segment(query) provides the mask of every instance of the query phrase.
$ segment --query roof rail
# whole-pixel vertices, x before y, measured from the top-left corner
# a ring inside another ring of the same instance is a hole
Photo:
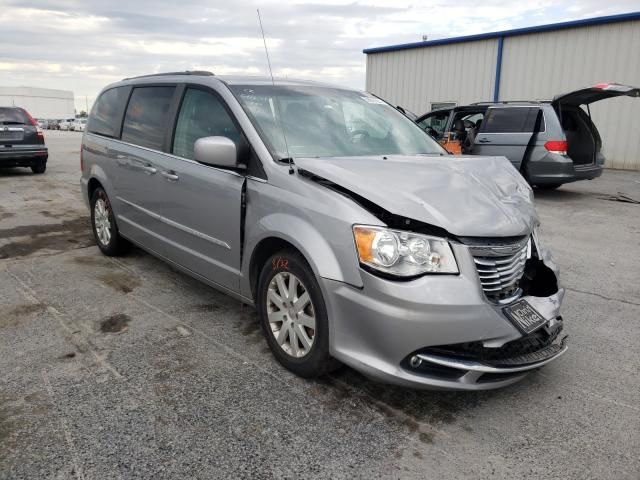
[[[539,101],[533,100],[510,100],[508,101],[492,101],[478,102],[470,103],[470,105],[482,105],[503,104],[526,103],[538,104],[542,103],[544,103]]]
[[[151,77],[164,76],[182,75],[205,76],[214,76],[214,73],[207,71],[200,71],[196,70],[194,71],[190,71],[170,72],[151,74],[125,78],[122,80],[130,80],[134,79]]]

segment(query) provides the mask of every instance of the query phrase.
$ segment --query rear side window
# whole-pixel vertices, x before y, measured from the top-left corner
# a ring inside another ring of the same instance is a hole
[[[193,159],[194,145],[197,139],[210,136],[222,136],[233,140],[238,148],[242,145],[241,135],[224,106],[218,98],[212,94],[198,89],[189,88],[186,92],[181,107],[176,126],[173,147],[173,154],[189,159]]]
[[[126,142],[156,150],[162,150],[163,143],[168,113],[175,88],[171,86],[155,86],[134,88],[125,115],[121,139]]]
[[[121,114],[126,98],[128,89],[124,87],[116,87],[102,93],[96,102],[93,108],[88,122],[87,131],[97,134],[113,138],[117,137],[119,133]]]
[[[535,131],[536,121],[541,110],[537,107],[509,107],[507,108],[490,108],[487,113],[482,123],[481,133],[527,133]],[[541,114],[541,122],[537,131],[544,131],[544,121]]]
[[[27,116],[21,108],[0,108],[0,124],[31,124]]]

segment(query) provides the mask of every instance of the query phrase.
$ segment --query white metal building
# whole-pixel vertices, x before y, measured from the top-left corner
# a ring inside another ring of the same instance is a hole
[[[614,82],[640,87],[640,12],[453,38],[366,49],[366,89],[395,105],[400,105],[418,114],[452,104],[461,105],[481,101],[516,100],[550,100],[557,94],[604,82]],[[591,104],[591,113],[603,139],[603,152],[607,158],[607,167],[640,171],[640,99],[622,97]]]
[[[74,95],[72,91],[59,90],[29,87],[0,87],[0,106],[12,106],[21,107],[27,110],[34,118],[43,119],[69,119],[75,117],[75,110]]]

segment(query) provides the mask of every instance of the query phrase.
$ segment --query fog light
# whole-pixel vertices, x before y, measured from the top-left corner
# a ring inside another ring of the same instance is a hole
[[[422,359],[417,356],[412,356],[409,362],[411,367],[413,368],[417,368],[421,365],[422,361]]]

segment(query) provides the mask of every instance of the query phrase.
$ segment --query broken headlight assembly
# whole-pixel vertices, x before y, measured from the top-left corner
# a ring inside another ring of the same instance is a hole
[[[382,227],[359,225],[354,225],[353,230],[359,260],[362,265],[391,276],[404,277],[413,277],[425,274],[455,274],[459,273],[456,261],[448,241],[442,238],[434,237],[406,231],[395,230]]]

